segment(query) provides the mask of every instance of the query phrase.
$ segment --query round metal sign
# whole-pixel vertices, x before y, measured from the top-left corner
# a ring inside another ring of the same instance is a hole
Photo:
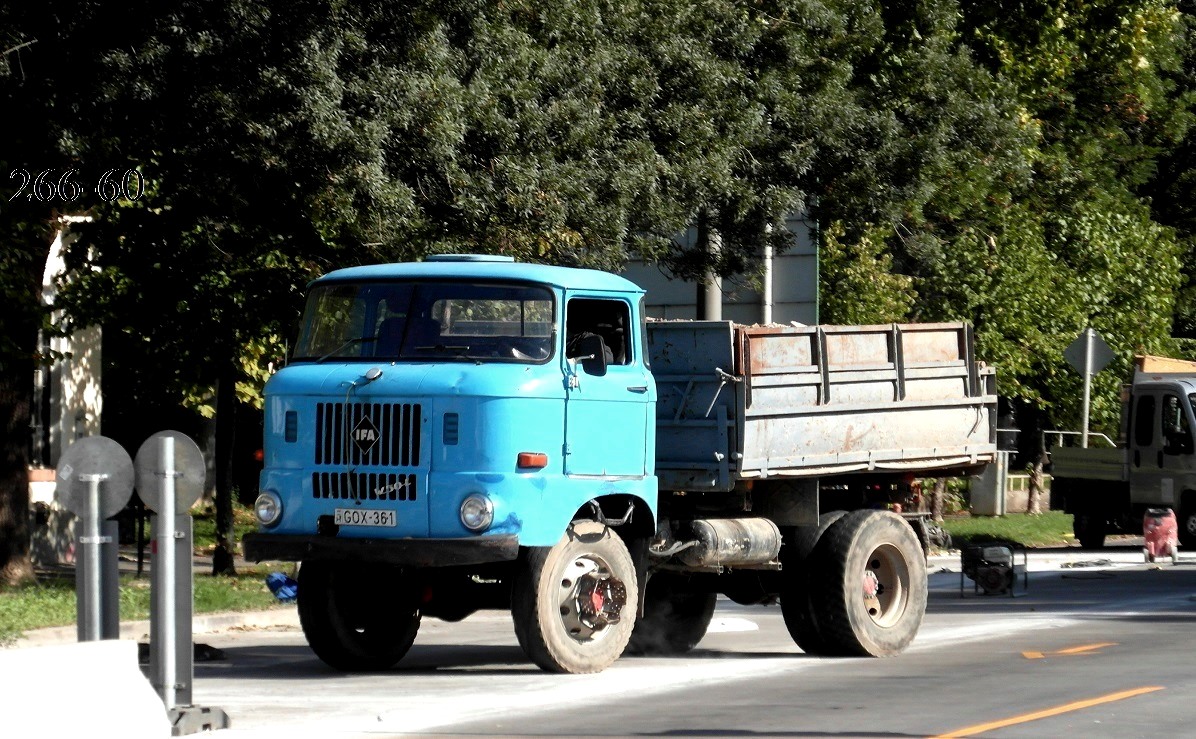
[[[74,514],[81,516],[87,515],[89,492],[94,476],[107,476],[99,482],[99,516],[101,520],[109,518],[122,510],[132,495],[134,476],[133,464],[127,452],[118,443],[107,437],[95,436],[81,438],[72,443],[62,455],[57,467],[57,496],[60,503]]]
[[[153,435],[142,444],[136,456],[136,485],[139,496],[149,509],[160,512],[165,478],[166,461],[163,441],[167,438],[173,439],[173,462],[175,490],[175,513],[186,513],[203,494],[206,480],[206,464],[202,453],[197,444],[189,437],[177,431],[162,431]]]

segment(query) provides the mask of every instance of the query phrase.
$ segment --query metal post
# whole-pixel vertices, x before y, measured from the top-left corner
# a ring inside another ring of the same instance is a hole
[[[1091,378],[1093,374],[1093,362],[1094,332],[1092,328],[1087,328],[1084,333],[1084,365],[1082,373],[1083,380],[1082,419],[1081,448],[1087,448],[1089,435],[1089,419],[1091,384]]]
[[[87,511],[85,517],[85,535],[80,541],[85,546],[84,560],[87,564],[87,572],[84,585],[88,607],[85,614],[84,641],[97,641],[103,639],[103,629],[101,581],[101,553],[102,538],[100,530],[100,483],[108,479],[108,474],[80,474],[79,481],[88,483]]]
[[[773,284],[774,275],[773,270],[774,251],[771,244],[765,244],[763,257],[764,265],[762,281],[761,310],[761,324],[768,325],[773,322],[773,305],[774,301]]]
[[[157,580],[157,607],[161,628],[159,632],[160,642],[158,646],[162,660],[162,696],[167,712],[176,707],[175,694],[177,682],[176,669],[175,617],[173,600],[175,592],[175,509],[176,505],[175,482],[174,439],[166,435],[163,440],[163,475],[161,509],[158,513],[158,529],[155,533],[158,546],[158,561],[154,563],[155,568],[161,567],[161,578]]]

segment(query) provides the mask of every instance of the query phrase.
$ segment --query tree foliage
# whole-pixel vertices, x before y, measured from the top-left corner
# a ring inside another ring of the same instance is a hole
[[[10,53],[0,68],[0,100],[21,113],[0,143],[0,166],[38,171],[74,167],[93,182],[103,170],[138,171],[148,185],[142,198],[105,203],[92,188],[71,206],[97,216],[70,255],[75,274],[60,298],[71,326],[99,323],[126,348],[119,365],[138,401],[207,403],[217,387],[218,445],[229,446],[229,418],[267,362],[281,355],[307,278],[332,268],[453,251],[495,252],[535,261],[618,269],[632,251],[689,276],[751,270],[766,243],[784,249],[786,215],[804,208],[822,225],[823,320],[844,322],[968,319],[976,325],[980,356],[998,365],[1001,392],[1042,413],[1036,423],[1075,425],[1079,377],[1062,363],[1061,351],[1084,326],[1097,327],[1118,353],[1118,364],[1098,377],[1097,420],[1110,428],[1120,374],[1136,351],[1166,351],[1170,325],[1193,334],[1190,122],[1194,92],[1189,3],[1160,0],[877,1],[831,0],[567,0],[546,4],[524,0],[385,3],[233,0],[125,3],[119,14],[91,0],[0,5],[0,42]],[[41,316],[33,301],[56,203],[0,204],[5,249],[0,258],[0,292],[12,306],[0,333],[4,378],[27,373]],[[0,476],[0,510],[15,511],[25,457],[17,452]],[[0,444],[23,449],[20,390],[0,388],[0,410],[16,421]],[[681,249],[673,236],[699,221],[721,239],[721,251]],[[227,502],[229,481],[223,464],[217,486]]]

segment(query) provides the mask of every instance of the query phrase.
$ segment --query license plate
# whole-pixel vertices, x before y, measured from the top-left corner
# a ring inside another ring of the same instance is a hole
[[[348,508],[336,508],[334,518],[336,525],[378,527],[395,527],[397,523],[396,513],[392,510]]]

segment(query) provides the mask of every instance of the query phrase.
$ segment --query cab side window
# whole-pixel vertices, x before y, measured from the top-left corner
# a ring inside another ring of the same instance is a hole
[[[1164,453],[1172,455],[1190,454],[1193,450],[1193,441],[1185,407],[1180,397],[1168,393],[1163,397],[1161,420],[1161,429],[1164,442]]]
[[[629,329],[630,313],[628,304],[618,300],[575,298],[567,302],[566,325],[566,356],[576,356],[577,347],[581,345],[586,337],[595,335],[602,338],[608,365],[625,365],[631,362],[631,353],[629,343]]]
[[[1150,447],[1153,441],[1155,423],[1154,419],[1155,401],[1154,396],[1146,395],[1137,399],[1134,416],[1134,442],[1136,447]]]

